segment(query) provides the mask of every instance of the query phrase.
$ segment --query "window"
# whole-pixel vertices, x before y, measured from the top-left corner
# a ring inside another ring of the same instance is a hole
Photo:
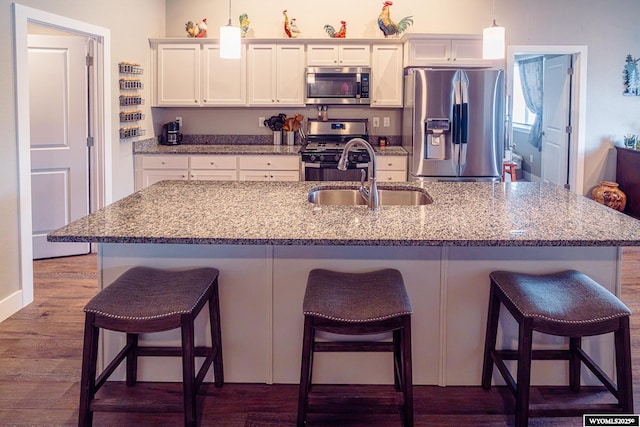
[[[513,111],[512,120],[515,125],[529,128],[534,122],[537,115],[527,108],[522,90],[522,86],[520,78],[520,74],[518,64],[516,63],[513,70]]]

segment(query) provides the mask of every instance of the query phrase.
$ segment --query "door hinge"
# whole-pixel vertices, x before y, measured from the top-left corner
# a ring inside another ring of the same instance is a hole
[[[94,65],[94,60],[93,56],[89,55],[87,55],[86,58],[86,64],[89,68],[90,67]]]
[[[566,126],[566,133],[570,133],[568,134],[572,133],[572,126],[568,125],[570,126]]]
[[[92,137],[87,137],[87,147],[93,147],[94,145],[94,138]]]
[[[568,75],[572,76],[574,73],[574,68],[572,67],[568,67],[567,70],[567,75]]]

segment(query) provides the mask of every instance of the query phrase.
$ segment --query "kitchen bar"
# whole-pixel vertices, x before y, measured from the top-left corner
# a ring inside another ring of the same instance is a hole
[[[488,273],[496,269],[542,272],[573,268],[584,272],[614,293],[620,294],[621,246],[640,246],[640,222],[557,186],[539,183],[454,183],[386,184],[391,187],[413,187],[426,190],[434,202],[423,206],[381,206],[377,213],[360,206],[319,206],[306,201],[309,190],[324,183],[302,182],[196,182],[162,181],[48,235],[49,240],[60,242],[85,241],[99,243],[100,287],[108,286],[120,273],[135,265],[167,268],[206,265],[220,269],[221,312],[226,378],[229,382],[298,383],[303,318],[301,308],[307,273],[313,268],[329,268],[345,271],[365,271],[386,266],[401,270],[414,308],[413,321],[414,384],[479,385],[489,284]],[[319,354],[314,378],[321,382],[342,383],[357,382],[376,383],[393,381],[384,355],[376,355],[363,366],[361,358],[346,354],[330,368]],[[175,381],[180,379],[180,369],[175,361],[145,361],[140,378]],[[585,339],[586,347],[610,374],[613,368],[611,338]],[[560,366],[535,372],[532,380],[557,384],[565,382],[566,371]],[[513,324],[503,323],[499,342],[512,347],[516,334]],[[104,349],[109,356],[122,341],[121,336],[105,336]],[[549,347],[562,342],[552,337],[535,337]],[[178,340],[178,336],[169,333],[153,339]],[[329,183],[336,188],[356,183]],[[204,323],[197,337],[205,337]],[[586,383],[596,383],[592,377],[585,376]]]

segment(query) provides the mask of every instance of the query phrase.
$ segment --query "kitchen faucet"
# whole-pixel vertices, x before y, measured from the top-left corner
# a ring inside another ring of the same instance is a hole
[[[379,206],[379,195],[376,180],[376,156],[373,147],[365,140],[361,138],[354,138],[349,140],[345,146],[341,156],[339,160],[337,168],[343,171],[347,169],[348,151],[355,145],[361,144],[367,151],[371,160],[371,172],[368,180],[369,184],[369,188],[367,189],[364,184],[364,170],[362,170],[361,185],[359,192],[366,201],[369,209],[378,210]]]

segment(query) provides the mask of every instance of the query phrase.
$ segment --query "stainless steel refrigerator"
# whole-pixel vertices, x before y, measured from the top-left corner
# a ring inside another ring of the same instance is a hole
[[[403,113],[403,145],[409,153],[409,175],[412,180],[450,181],[500,181],[503,155],[504,125],[504,71],[494,69],[446,69],[406,68],[404,80],[405,86],[405,103]]]

